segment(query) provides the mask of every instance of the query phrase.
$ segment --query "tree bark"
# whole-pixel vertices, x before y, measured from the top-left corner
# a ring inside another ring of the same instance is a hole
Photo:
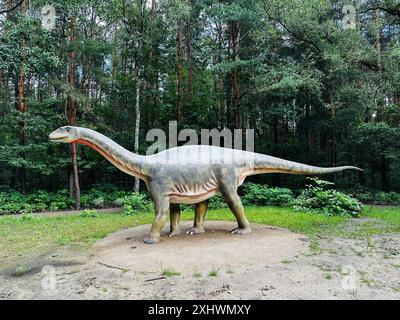
[[[180,21],[178,24],[178,46],[177,50],[178,60],[178,101],[176,115],[176,121],[180,121],[182,116],[183,96],[183,65],[182,67],[183,61],[183,35],[181,23]]]
[[[17,88],[17,92],[18,110],[20,114],[19,127],[19,145],[24,148],[25,144],[25,121],[23,118],[24,113],[28,110],[25,102],[24,87],[25,75],[24,66],[24,62],[25,58],[22,56],[19,73]],[[19,176],[21,191],[24,195],[26,192],[26,169],[23,163],[19,170]],[[24,0],[21,4],[21,14],[25,19],[27,6],[26,5],[26,1]],[[21,158],[25,161],[26,155],[23,150],[21,153]],[[25,44],[23,41],[22,46],[24,49]]]
[[[186,52],[187,72],[186,95],[186,113],[189,109],[190,111],[191,98],[193,93],[192,76],[192,62],[191,41],[190,28],[190,24],[191,23],[187,22],[186,29],[186,35],[185,39],[186,47]]]
[[[240,109],[241,105],[241,95],[240,90],[238,84],[238,68],[235,66],[231,74],[232,84],[235,93],[234,104],[235,102],[234,114],[234,118],[235,128],[241,128],[241,111]],[[239,22],[232,22],[232,30],[231,34],[232,40],[232,62],[234,63],[237,61],[239,45],[240,30],[240,26]]]
[[[141,1],[141,25],[139,33],[139,37],[137,45],[137,50],[135,60],[135,64],[136,88],[135,113],[135,120],[134,135],[135,133],[134,142],[134,151],[137,155],[139,152],[139,143],[140,121],[141,116],[140,107],[140,90],[142,74],[141,73],[141,57],[143,44],[144,22],[144,16],[146,1]],[[138,177],[135,177],[134,192],[139,194],[140,182]]]
[[[70,149],[70,155],[72,159],[72,169],[70,172],[70,187],[72,187],[73,185],[76,203],[76,209],[81,209],[80,196],[80,189],[78,167],[77,162],[77,158],[76,145],[77,144],[73,143]],[[69,96],[69,101],[67,113],[67,121],[69,125],[73,126],[76,124],[77,102],[73,94]],[[75,88],[75,60],[76,54],[75,49],[72,49],[69,55],[70,60],[69,77],[69,84],[71,89]],[[76,21],[76,16],[71,17],[71,31],[70,42],[72,46],[76,43],[77,38]]]
[[[141,117],[140,110],[140,77],[139,66],[137,66],[136,77],[136,92],[135,113],[136,114],[135,121],[135,127],[134,148],[134,152],[138,154],[139,150],[139,139],[140,119],[140,115]],[[134,192],[139,194],[139,190],[140,182],[138,177],[135,177]]]

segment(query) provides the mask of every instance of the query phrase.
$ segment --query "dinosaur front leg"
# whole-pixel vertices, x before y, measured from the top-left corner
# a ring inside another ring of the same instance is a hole
[[[164,225],[166,221],[169,211],[169,200],[166,198],[153,198],[155,203],[155,215],[148,238],[143,241],[147,244],[151,244],[159,242],[160,236],[160,232]]]
[[[231,232],[235,234],[246,234],[251,232],[250,224],[247,219],[245,215],[244,209],[240,199],[237,193],[236,189],[231,188],[227,188],[223,193],[223,194],[228,205],[231,211],[232,211],[235,216],[238,223],[238,227],[232,230]]]
[[[194,225],[187,232],[187,234],[191,234],[189,235],[204,233],[205,231],[204,226],[205,216],[208,206],[208,200],[195,204],[195,212]]]
[[[169,237],[171,237],[175,235],[179,235],[181,232],[179,225],[181,211],[180,213],[180,205],[178,204],[170,204],[170,230]]]

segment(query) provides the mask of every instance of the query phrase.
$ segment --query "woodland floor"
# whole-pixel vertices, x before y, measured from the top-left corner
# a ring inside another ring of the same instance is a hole
[[[21,219],[8,217],[0,219],[0,299],[400,299],[400,226],[398,209],[370,209],[363,217],[355,219],[334,219],[316,216],[311,217],[293,213],[290,209],[265,207],[247,209],[253,230],[252,234],[241,236],[233,235],[228,232],[236,225],[233,221],[214,221],[217,217],[224,220],[229,217],[223,209],[211,211],[206,222],[207,233],[201,235],[189,236],[184,233],[192,224],[188,221],[182,222],[182,235],[169,239],[165,234],[158,245],[146,245],[141,242],[149,230],[150,213],[137,217],[128,217],[118,214],[101,215],[97,218],[65,217],[43,217],[25,221]],[[191,214],[185,213],[183,219],[191,219]],[[24,246],[15,246],[18,241]],[[128,229],[128,225],[139,225]]]

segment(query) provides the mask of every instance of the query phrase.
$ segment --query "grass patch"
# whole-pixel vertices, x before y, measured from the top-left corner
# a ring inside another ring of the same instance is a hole
[[[17,267],[14,274],[13,275],[13,276],[18,277],[22,276],[29,272],[31,270],[28,267],[24,266],[20,266],[18,267]]]
[[[91,246],[94,242],[104,237],[108,234],[121,229],[132,227],[143,224],[150,223],[154,215],[150,213],[141,214],[136,216],[128,216],[109,213],[111,214],[99,214],[98,217],[92,219],[78,215],[70,215],[51,217],[44,217],[36,216],[31,219],[27,219],[20,216],[5,216],[0,218],[0,250],[3,261],[25,256],[32,253],[39,254],[45,252],[50,248],[55,248],[68,245],[80,250],[84,250]]]
[[[182,273],[176,271],[172,268],[166,268],[162,270],[162,275],[167,277],[178,276]]]
[[[327,273],[323,273],[325,274],[323,275],[325,279],[330,280],[332,279],[332,274],[328,272],[325,272]]]
[[[373,246],[372,240],[370,237],[375,235],[395,233],[400,233],[400,207],[386,208],[381,208],[377,207],[367,206],[364,210],[360,217],[361,218],[368,218],[365,222],[359,223],[354,226],[355,227],[349,229],[345,228],[336,230],[335,235],[342,237],[348,238],[361,239],[367,239],[368,243],[368,246]]]
[[[193,277],[197,278],[202,277],[202,274],[199,272],[194,272],[193,275]]]
[[[213,268],[213,269],[209,271],[208,276],[210,277],[214,277],[218,276],[219,270],[219,268]]]
[[[99,214],[91,211],[78,215],[63,215],[50,217],[26,215],[22,216],[6,216],[0,217],[0,249],[2,264],[11,259],[27,256],[33,253],[38,254],[64,246],[70,246],[84,250],[88,248],[96,241],[115,231],[150,223],[155,215],[151,212],[145,212],[129,215],[110,213]],[[317,213],[294,212],[290,207],[270,207],[246,207],[246,213],[250,222],[271,225],[286,228],[292,231],[302,233],[310,237],[311,249],[316,252],[318,247],[318,236],[333,235],[347,237],[368,237],[378,234],[394,232],[400,232],[400,207],[383,209],[372,207],[367,207],[360,217],[372,219],[358,224],[351,231],[344,228],[349,218],[343,217],[331,217]],[[211,210],[207,214],[207,220],[225,220],[236,221],[233,215],[228,208]],[[194,215],[193,211],[189,211],[182,214],[182,220],[192,220]]]
[[[293,262],[292,261],[288,259],[285,259],[281,261],[281,263],[285,264],[289,264]]]

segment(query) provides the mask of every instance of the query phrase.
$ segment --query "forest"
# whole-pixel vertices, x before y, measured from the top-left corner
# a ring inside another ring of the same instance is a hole
[[[64,124],[87,127],[103,133],[129,150],[143,154],[152,142],[146,141],[146,134],[150,129],[159,128],[168,132],[169,121],[177,121],[179,129],[255,129],[255,151],[289,160],[320,166],[356,165],[365,172],[347,172],[325,177],[341,189],[385,191],[400,191],[400,3],[393,0],[196,0],[3,0],[0,5],[0,191],[28,193],[38,190],[56,191],[67,188],[72,197],[99,185],[112,185],[121,190],[145,190],[145,185],[137,185],[134,178],[119,171],[93,150],[81,145],[54,144],[48,140],[48,134]],[[306,177],[278,174],[254,176],[250,181],[294,189],[304,187]]]

